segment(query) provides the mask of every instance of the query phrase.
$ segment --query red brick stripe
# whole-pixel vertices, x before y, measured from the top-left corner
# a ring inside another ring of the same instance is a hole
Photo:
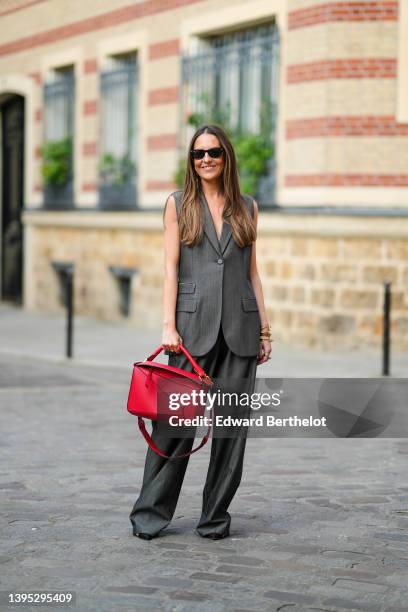
[[[83,144],[83,155],[86,156],[95,156],[97,153],[97,143],[95,142],[88,142]]]
[[[163,181],[153,180],[151,181],[147,181],[146,186],[146,190],[149,191],[172,190],[176,189],[176,184],[172,181]]]
[[[175,149],[177,146],[177,134],[161,134],[163,135],[150,136],[147,140],[147,146],[149,150],[164,150]]]
[[[44,2],[46,0],[33,0],[29,1],[29,0],[22,5],[12,8],[1,11],[0,12],[0,17],[3,16],[16,12],[23,10],[37,4]]]
[[[34,114],[34,119],[36,122],[40,122],[42,118],[42,109],[37,109]]]
[[[84,102],[83,111],[85,116],[86,115],[95,114],[97,111],[97,100],[89,100]]]
[[[317,117],[309,119],[304,119],[288,120],[286,124],[286,140],[303,138],[333,136],[408,136],[408,124],[397,123],[394,116],[362,116],[345,116]]]
[[[326,186],[337,186],[350,187],[354,186],[389,187],[404,187],[408,186],[408,174],[343,174],[325,173],[323,174],[293,175],[286,175],[284,184],[288,187],[303,187]]]
[[[148,94],[148,105],[167,104],[174,103],[178,102],[178,86],[173,87],[151,90]]]
[[[154,60],[169,56],[178,55],[180,51],[180,43],[179,39],[170,39],[172,40],[162,41],[158,43],[151,44],[149,47],[149,60]]]
[[[97,71],[97,60],[94,58],[90,59],[85,60],[84,65],[84,74],[88,74],[93,73]]]
[[[41,152],[41,148],[40,146],[36,146],[34,150],[34,156],[37,160],[38,159],[42,157]]]
[[[56,42],[63,39],[85,34],[106,28],[111,28],[117,25],[158,13],[172,10],[192,4],[204,1],[202,0],[145,0],[142,2],[136,3],[99,15],[78,21],[29,36],[0,45],[0,56],[12,53],[20,52],[35,47]]]
[[[37,85],[41,85],[42,81],[42,78],[40,73],[39,72],[29,73],[29,77],[32,78]]]
[[[398,1],[371,1],[349,2],[342,2],[330,2],[323,4],[310,6],[306,8],[290,11],[288,14],[288,26],[289,30],[298,28],[311,26],[323,23],[344,21],[348,22],[357,21],[398,21]]]
[[[96,183],[83,183],[82,186],[82,191],[95,192],[96,192],[98,188]]]
[[[396,78],[396,60],[387,58],[356,58],[354,59],[343,59],[327,60],[298,64],[293,64],[287,67],[287,80],[288,84],[317,80],[348,78]]]

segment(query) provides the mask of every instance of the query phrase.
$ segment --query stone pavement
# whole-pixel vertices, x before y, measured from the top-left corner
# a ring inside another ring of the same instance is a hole
[[[121,354],[117,342],[131,335],[129,326],[124,333],[120,325],[94,324],[93,331],[77,325],[87,342],[97,341],[86,353],[86,341],[78,349],[81,359],[70,361],[58,358],[56,330],[60,324],[55,318],[52,338],[45,338],[46,317],[38,317],[36,330],[30,315],[6,307],[0,310],[0,335],[2,342],[0,357],[0,495],[1,499],[0,590],[39,591],[76,591],[76,608],[79,612],[150,611],[200,612],[297,610],[390,612],[407,611],[408,525],[407,439],[368,439],[298,438],[248,439],[243,481],[231,506],[232,521],[231,538],[214,542],[201,539],[193,531],[200,514],[201,495],[209,457],[208,446],[191,458],[174,521],[161,537],[149,542],[133,537],[128,516],[141,484],[146,447],[133,417],[125,411],[130,374],[129,362],[145,357],[152,344],[152,334],[136,332],[124,345],[123,355],[134,343],[136,350],[126,365],[116,363]],[[313,369],[309,352],[295,358],[296,367],[303,367],[313,376],[321,376],[322,357],[316,354]],[[282,356],[279,374],[298,375],[297,371]],[[340,358],[331,365],[336,372],[346,373],[347,363]],[[108,360],[104,349],[112,341]],[[83,365],[99,359],[100,366]]]

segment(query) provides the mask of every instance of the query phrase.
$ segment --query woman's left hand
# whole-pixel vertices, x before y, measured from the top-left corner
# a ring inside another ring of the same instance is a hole
[[[270,355],[272,351],[272,345],[271,341],[267,340],[260,340],[259,351],[257,359],[257,365],[260,365],[266,362],[270,359]]]

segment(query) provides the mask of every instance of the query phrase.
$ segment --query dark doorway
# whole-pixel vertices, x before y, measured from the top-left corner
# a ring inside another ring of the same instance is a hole
[[[3,103],[0,102],[2,147],[1,148],[1,181],[2,189],[1,198],[2,206],[1,229],[1,299],[11,301],[22,305],[23,232],[21,217],[24,195],[24,98],[18,95],[2,96]]]

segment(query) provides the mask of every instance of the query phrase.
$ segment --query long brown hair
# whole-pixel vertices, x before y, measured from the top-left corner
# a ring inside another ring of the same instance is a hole
[[[180,241],[190,247],[202,241],[204,223],[203,212],[200,203],[200,196],[202,192],[201,179],[194,169],[194,161],[190,154],[198,137],[205,133],[216,136],[224,150],[224,165],[221,177],[221,188],[225,201],[223,215],[224,219],[230,223],[233,237],[238,246],[242,247],[250,245],[256,238],[256,228],[240,191],[238,170],[234,149],[225,131],[217,125],[212,124],[200,126],[192,136],[188,150],[187,167],[183,190],[182,201],[179,218],[179,229]]]

